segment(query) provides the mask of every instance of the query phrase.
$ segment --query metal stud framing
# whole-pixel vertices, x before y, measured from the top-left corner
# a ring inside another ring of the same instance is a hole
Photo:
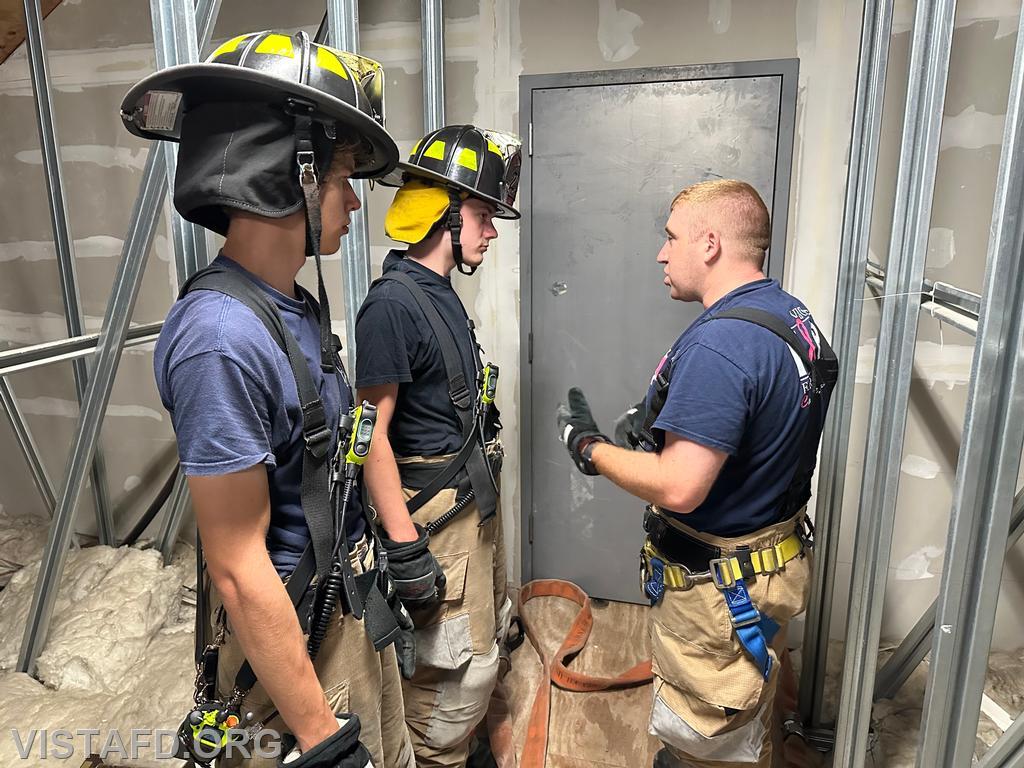
[[[39,0],[24,0],[26,27],[26,46],[32,82],[52,228],[68,336],[80,336],[85,330],[78,288],[73,241],[69,227],[58,136],[54,119],[45,41],[42,29],[42,16]],[[115,536],[107,491],[106,476],[102,454],[97,451],[90,468],[98,537],[101,543],[113,545]],[[77,398],[80,405],[85,394],[88,380],[88,372],[84,360],[76,359],[72,364]],[[28,443],[21,442],[23,450],[33,450],[30,435]],[[28,456],[29,464],[41,464],[37,456]]]
[[[858,74],[837,287],[836,309],[833,329],[834,347],[843,366],[832,397],[829,419],[823,437],[815,520],[818,532],[815,555],[816,565],[806,617],[799,696],[800,710],[804,722],[815,727],[822,726],[821,710],[825,679],[835,571],[834,557],[837,550],[840,530],[839,520],[844,490],[858,348],[862,316],[865,268],[868,255],[868,247],[893,9],[893,0],[868,0],[864,5]]]
[[[845,768],[862,768],[865,761],[874,682],[908,404],[911,374],[921,299],[917,290],[922,285],[955,7],[954,0],[919,3],[916,7],[910,57],[910,69],[885,290],[889,298],[885,301],[877,347],[869,422],[875,426],[868,434],[855,545],[858,556],[853,566],[840,711],[836,734],[836,761]]]
[[[341,246],[346,317],[346,341],[349,369],[355,371],[355,322],[357,313],[368,290],[370,281],[370,264],[369,243],[366,208],[366,182],[360,179],[351,181],[353,188],[363,207],[351,213],[348,236],[342,238]],[[334,47],[352,52],[359,52],[358,0],[327,0],[328,35],[329,44]]]
[[[421,25],[423,70],[424,134],[428,133],[445,126],[444,54],[444,33],[443,0],[421,0]]]
[[[934,633],[917,763],[918,768],[954,768],[971,764],[974,753],[979,713],[995,617],[1013,498],[1024,440],[1024,252],[1024,213],[1020,205],[1024,187],[1024,22],[1018,32],[990,232],[983,297],[973,363],[974,376],[970,386],[936,618],[941,631]]]
[[[31,672],[44,644],[74,525],[75,514],[95,452],[103,419],[120,359],[128,335],[129,325],[158,218],[167,192],[168,169],[165,143],[156,143],[151,149],[145,168],[139,196],[132,210],[129,229],[122,248],[121,261],[98,339],[90,378],[82,403],[81,414],[64,475],[64,484],[57,502],[37,580],[17,666],[19,671]],[[196,13],[201,20],[199,27],[209,34],[220,0],[200,0]],[[188,17],[194,13],[191,6],[178,7],[176,12]],[[157,36],[154,41],[158,51],[167,44],[167,40]],[[157,56],[173,55],[165,50]]]

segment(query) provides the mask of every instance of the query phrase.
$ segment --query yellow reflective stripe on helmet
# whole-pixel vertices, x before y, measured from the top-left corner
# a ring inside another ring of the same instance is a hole
[[[273,33],[267,35],[259,44],[254,51],[257,53],[268,54],[294,58],[294,50],[291,38],[280,34]]]
[[[434,159],[440,160],[444,160],[445,142],[441,140],[435,140],[427,148],[423,156]]]
[[[504,160],[504,156],[501,151],[497,144],[488,138],[487,141],[488,146],[488,150],[496,154]]]
[[[416,154],[422,142],[422,138],[417,140],[410,154],[410,160],[412,160]]]
[[[332,72],[344,79],[349,79],[348,73],[339,58],[330,50],[322,45],[317,48],[316,63],[318,67]]]
[[[249,40],[252,36],[251,32],[233,38],[225,42],[214,51],[209,58],[209,60],[215,59],[222,55],[235,51],[243,41]]]
[[[476,151],[470,148],[462,148],[459,153],[456,160],[457,164],[472,171],[478,170],[477,157]]]

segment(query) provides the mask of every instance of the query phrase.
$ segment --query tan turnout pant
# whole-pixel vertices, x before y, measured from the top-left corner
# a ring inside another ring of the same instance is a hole
[[[445,572],[447,583],[444,601],[435,608],[415,613],[417,664],[413,680],[403,681],[406,719],[419,768],[453,768],[466,765],[474,730],[483,719],[498,676],[500,644],[508,627],[512,606],[507,594],[506,573],[500,515],[494,515],[482,527],[475,501],[437,534],[431,536],[430,549]],[[413,515],[413,521],[425,526],[455,505],[456,490],[445,488]],[[444,464],[448,456],[400,460]],[[417,491],[405,488],[406,499]]]
[[[808,595],[811,560],[809,550],[775,574],[758,576],[745,582],[752,600],[759,611],[775,620],[781,627],[770,647],[774,665],[767,681],[737,639],[723,595],[711,582],[698,583],[688,590],[666,589],[663,599],[652,608],[650,625],[654,679],[654,698],[649,731],[663,742],[681,768],[729,768],[735,766],[768,768],[772,765],[775,697],[779,679],[781,659],[787,622],[804,609]],[[794,531],[793,520],[741,538],[729,539],[711,536],[681,526],[693,537],[727,551],[744,544],[755,550],[780,542]]]
[[[361,721],[361,740],[371,754],[375,768],[414,768],[415,762],[410,739],[404,721],[401,680],[393,645],[379,653],[375,651],[361,621],[349,614],[342,616],[336,611],[314,665],[329,704],[336,713],[356,713]],[[244,655],[228,624],[225,643],[221,647],[218,669],[218,694],[225,697],[229,695]],[[262,686],[258,682],[243,701],[242,715],[250,712],[259,720],[275,709]],[[363,573],[373,567],[373,552],[365,538],[355,549],[350,559],[356,573]],[[254,756],[246,759],[236,756],[217,765],[250,768],[276,768],[277,760]],[[278,715],[264,724],[266,728],[282,733],[287,732],[287,727]],[[218,598],[212,594],[211,603],[214,607],[212,623],[215,628],[220,614]]]

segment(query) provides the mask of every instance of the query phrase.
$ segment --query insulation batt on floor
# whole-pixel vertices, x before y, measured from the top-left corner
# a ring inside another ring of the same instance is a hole
[[[0,742],[0,766],[53,766],[56,760],[40,758],[38,737],[28,760],[21,760],[11,729],[17,729],[26,747],[31,731],[99,729],[91,744],[98,754],[114,728],[122,735],[126,754],[132,729],[175,731],[192,702],[194,609],[182,604],[183,587],[195,584],[194,549],[181,543],[170,566],[164,566],[159,551],[99,546],[70,551],[61,582],[46,644],[36,664],[39,681],[14,671],[39,567],[41,542],[29,564],[14,574],[0,595],[0,722],[5,727]],[[2,517],[0,563],[21,557],[24,549],[16,543],[13,554],[7,547],[19,538],[9,532],[36,529],[46,531],[41,521]],[[156,759],[153,748],[141,747],[138,760],[127,760],[116,741],[116,750],[107,754],[105,764],[155,768],[170,768],[184,763],[171,759]],[[75,740],[74,766],[80,765],[86,757],[84,736]]]
[[[32,731],[97,729],[92,751],[97,754],[114,728],[127,739],[133,729],[174,731],[191,704],[194,673],[192,662],[194,609],[182,603],[183,588],[195,586],[194,549],[180,543],[171,564],[164,567],[159,551],[130,548],[91,547],[69,551],[46,645],[36,664],[39,680],[14,671],[46,537],[46,525],[36,518],[10,516],[0,509],[0,579],[10,580],[0,593],[0,724],[0,766],[54,766],[55,759],[40,759],[37,739],[28,760],[21,760],[10,729],[17,729],[26,741]],[[920,665],[894,699],[875,703],[872,722],[877,736],[866,765],[876,768],[914,767],[928,664]],[[1024,709],[1024,652],[991,654],[985,694],[1012,719]],[[142,748],[137,760],[128,760],[117,751],[109,752],[104,764],[151,768],[171,768],[183,762],[156,758],[152,748]],[[829,655],[829,679],[826,691],[826,711],[835,712],[843,657],[841,644],[834,642]],[[979,724],[977,753],[980,757],[1002,732],[984,713]],[[86,757],[84,738],[78,738],[70,765],[79,766]],[[634,734],[639,744],[648,738],[642,730]],[[552,729],[564,727],[554,712]],[[879,668],[890,652],[882,651]]]
[[[872,726],[875,738],[869,741],[868,768],[915,768],[922,711],[928,674],[928,660],[917,667],[893,699],[876,701],[872,713]],[[1013,720],[1024,710],[1024,649],[1011,653],[994,652],[989,656],[985,694]],[[834,641],[830,644],[824,706],[825,712],[833,719],[837,711],[843,656],[843,643]],[[983,712],[980,716],[975,754],[979,759],[1002,734],[1002,730]],[[882,668],[892,651],[892,647],[888,647],[879,654],[878,669]]]

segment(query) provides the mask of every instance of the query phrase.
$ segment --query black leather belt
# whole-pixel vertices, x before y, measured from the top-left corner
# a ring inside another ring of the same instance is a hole
[[[672,563],[682,565],[693,572],[703,572],[708,570],[710,561],[722,557],[722,550],[686,535],[672,527],[659,514],[648,507],[644,519],[644,529],[647,533],[653,546]]]

